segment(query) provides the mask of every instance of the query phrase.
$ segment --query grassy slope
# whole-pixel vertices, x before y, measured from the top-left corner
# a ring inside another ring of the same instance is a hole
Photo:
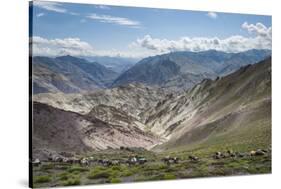
[[[92,155],[96,158],[101,157],[110,159],[121,158],[128,158],[131,154],[145,156],[149,162],[144,165],[135,165],[131,166],[124,164],[106,167],[95,163],[87,167],[82,167],[78,164],[74,165],[62,163],[44,163],[39,167],[34,167],[34,187],[66,186],[71,185],[77,185],[100,184],[108,183],[131,182],[159,180],[181,179],[186,178],[225,176],[230,175],[262,174],[271,172],[271,154],[269,153],[264,156],[260,156],[239,158],[229,158],[216,160],[209,156],[204,157],[200,156],[200,162],[193,162],[188,159],[187,153],[170,153],[170,155],[176,155],[181,158],[180,162],[176,164],[167,165],[160,160],[167,154],[157,154],[147,151],[142,151],[130,152],[122,150],[118,151],[114,150],[108,150],[103,152],[95,153]]]

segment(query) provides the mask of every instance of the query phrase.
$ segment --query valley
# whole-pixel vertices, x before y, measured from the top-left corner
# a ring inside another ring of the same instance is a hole
[[[103,74],[97,77],[95,70],[89,62],[85,63],[83,59],[75,59],[71,57],[64,57],[65,61],[58,62],[55,57],[55,63],[42,62],[35,63],[35,74],[34,85],[36,92],[32,95],[33,107],[33,158],[40,160],[40,165],[34,165],[34,184],[39,187],[91,184],[174,179],[211,176],[271,173],[271,58],[267,56],[269,52],[252,50],[242,53],[225,53],[214,51],[209,51],[197,53],[181,52],[147,58],[140,61],[130,68],[119,75],[115,72],[99,66]],[[66,162],[72,158],[89,161],[89,165]],[[137,162],[133,166],[130,162],[133,157],[147,160],[144,164]],[[178,158],[178,162],[167,163],[162,160],[168,157]],[[214,159],[214,154],[221,152],[226,155],[230,151],[229,155]],[[106,161],[119,163],[106,166],[99,161]],[[50,156],[62,157],[61,161],[50,160]],[[257,152],[264,150],[261,155],[253,155],[252,151]],[[65,68],[61,66],[67,63],[71,64]],[[74,67],[77,60],[79,69]],[[246,61],[237,65],[242,59]]]

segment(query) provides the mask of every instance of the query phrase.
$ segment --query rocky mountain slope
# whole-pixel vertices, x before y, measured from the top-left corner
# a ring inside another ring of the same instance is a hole
[[[139,115],[141,113],[151,106],[155,105],[158,100],[164,99],[167,93],[163,89],[155,87],[150,87],[142,84],[132,83],[131,84],[110,89],[99,90],[95,92],[89,93],[75,94],[53,93],[45,93],[33,95],[33,101],[35,101],[48,104],[54,107],[83,114],[87,114],[96,106],[100,105],[104,105],[114,107],[122,111],[127,112],[128,115],[132,115],[133,117],[140,118]]]
[[[53,58],[45,57],[35,57],[31,58],[32,64],[33,94],[41,93],[45,93],[50,92],[55,93],[59,92],[68,93],[78,93],[88,91],[92,91],[109,86],[112,82],[118,75],[117,73],[95,62],[89,62],[84,59],[74,57],[70,56],[64,56],[60,57]]]
[[[248,142],[257,136],[262,141],[266,140],[270,145],[271,133],[271,59],[267,59],[257,64],[245,66],[233,73],[222,78],[218,78],[214,81],[206,79],[191,89],[180,95],[170,97],[160,102],[153,108],[145,112],[147,118],[145,124],[150,128],[152,132],[167,138],[168,142],[157,147],[160,150],[175,148],[181,146],[190,146],[197,143],[211,143],[221,140],[224,144],[231,140],[231,143]]]
[[[150,133],[144,131],[132,124],[124,124],[127,120],[131,121],[129,116],[127,119],[126,114],[121,116],[123,121],[109,123],[101,120],[95,117],[95,110],[86,115],[81,115],[76,113],[55,108],[45,104],[34,102],[33,105],[33,151],[35,157],[43,157],[47,155],[46,153],[53,152],[63,152],[61,151],[76,153],[83,153],[94,150],[100,150],[110,148],[120,148],[121,146],[132,147],[139,147],[148,148],[160,142],[159,139]]]
[[[140,61],[134,66],[122,74],[113,82],[112,86],[124,85],[133,82],[140,82],[149,85],[156,85],[171,89],[187,89],[200,82],[205,78],[215,78],[216,76],[228,74],[238,69],[243,65],[252,64],[262,60],[270,55],[272,51],[266,50],[254,50],[256,49],[238,53],[228,53],[212,50],[200,52],[175,52],[146,58]]]
[[[122,109],[117,109],[117,108],[113,106],[109,106],[102,104],[100,104],[96,106],[86,115],[90,116],[94,116],[103,121],[112,124],[119,125],[123,125],[124,127],[128,127],[133,126],[138,128],[144,131],[148,131],[146,127],[141,121],[134,117],[129,115],[127,112],[120,110]]]

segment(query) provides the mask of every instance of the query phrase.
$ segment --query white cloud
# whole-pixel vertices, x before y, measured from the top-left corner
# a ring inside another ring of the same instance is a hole
[[[120,25],[128,26],[137,28],[140,27],[140,22],[132,20],[128,18],[120,17],[116,17],[109,15],[101,15],[95,14],[91,14],[86,17],[88,18],[99,21],[99,22],[115,24]]]
[[[31,38],[30,37],[30,41],[32,46],[32,55],[35,56],[53,56],[51,57],[67,55],[78,56],[106,56],[117,57],[115,56],[124,57],[128,57],[132,58],[139,57],[143,57],[149,54],[143,54],[141,50],[141,52],[135,52],[135,50],[131,51],[123,51],[123,52],[115,49],[105,50],[100,50],[96,49],[90,44],[78,38],[74,38],[54,39],[47,39],[39,36],[35,36]]]
[[[272,39],[272,31],[271,27],[267,27],[260,23],[252,24],[246,22],[241,25],[241,28],[246,30],[251,35],[247,36],[236,35],[225,38],[211,37],[182,37],[176,40],[154,38],[149,35],[146,35],[142,38],[140,38],[130,44],[128,50],[121,51],[114,49],[103,50],[94,48],[91,44],[78,38],[48,39],[38,36],[32,37],[32,49],[33,55],[50,56],[72,55],[73,56],[110,56],[131,57],[138,58],[176,51],[203,51],[212,49],[220,51],[231,52],[239,52],[251,49],[271,49]],[[79,22],[84,22],[83,19]]]
[[[106,10],[110,10],[110,7],[105,5],[95,5],[95,8]]]
[[[268,28],[261,23],[256,23],[255,25],[253,24],[249,24],[246,22],[245,21],[242,25],[242,28],[247,30],[250,34],[254,34],[261,37],[266,38],[271,40],[272,38],[272,29],[273,28],[269,27]]]
[[[62,7],[62,5],[56,2],[39,1],[35,1],[34,0],[33,5],[46,10],[56,12],[62,13],[66,13],[68,11]]]
[[[271,43],[272,38],[271,31],[271,27],[268,28],[263,25],[264,24],[258,23],[256,25],[245,23],[240,27],[247,30],[253,35],[246,37],[239,35],[232,36],[223,39],[216,37],[209,38],[205,37],[182,37],[177,40],[173,40],[153,38],[149,35],[146,35],[142,38],[138,39],[130,45],[131,48],[140,47],[151,50],[155,53],[163,53],[175,51],[203,51],[213,49],[221,51],[230,52],[239,52],[251,49],[271,49]]]
[[[32,51],[34,55],[52,56],[67,55],[80,56],[84,55],[86,56],[94,53],[94,48],[88,43],[84,41],[82,41],[78,38],[74,38],[56,39],[48,39],[37,36],[33,36],[35,37],[32,37]]]
[[[38,13],[37,15],[36,13],[36,17],[39,17],[37,18],[44,16],[46,14],[42,13]]]
[[[208,11],[207,16],[213,19],[216,19],[218,17],[217,13],[213,12],[209,12]]]

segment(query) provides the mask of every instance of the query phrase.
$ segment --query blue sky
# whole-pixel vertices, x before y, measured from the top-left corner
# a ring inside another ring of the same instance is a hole
[[[198,11],[176,10],[111,6],[85,4],[42,2],[38,1],[34,4],[32,13],[33,23],[33,52],[36,54],[54,56],[65,54],[94,56],[95,55],[121,56],[130,57],[141,57],[173,51],[183,50],[198,51],[213,49],[231,52],[241,51],[253,48],[271,48],[271,17],[269,16],[242,14],[219,13]]]

